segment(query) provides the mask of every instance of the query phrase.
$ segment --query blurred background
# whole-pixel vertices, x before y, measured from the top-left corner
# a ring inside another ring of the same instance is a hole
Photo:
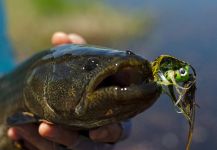
[[[175,56],[188,62],[196,68],[197,74],[197,91],[196,100],[200,108],[197,108],[195,128],[194,136],[192,146],[192,150],[202,150],[206,149],[213,150],[217,149],[217,116],[215,111],[217,110],[217,91],[216,93],[217,70],[217,1],[213,0],[207,1],[202,0],[192,1],[184,0],[180,1],[176,0],[108,0],[94,0],[90,1],[86,0],[21,0],[17,1],[11,0],[7,0],[6,3],[10,37],[13,43],[18,62],[38,51],[51,47],[50,40],[52,33],[56,31],[73,32],[78,33],[87,39],[88,43],[112,47],[117,49],[130,50],[145,57],[151,61],[161,54],[169,54]],[[188,125],[182,115],[176,113],[172,104],[167,96],[163,95],[153,107],[132,119],[133,125],[133,129],[130,138],[117,144],[114,150],[184,150],[187,137]]]

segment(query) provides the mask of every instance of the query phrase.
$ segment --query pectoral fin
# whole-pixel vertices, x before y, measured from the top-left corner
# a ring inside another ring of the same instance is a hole
[[[29,112],[18,112],[13,115],[7,118],[7,124],[10,126],[23,125],[21,124],[35,123],[39,121],[39,118],[38,118],[33,114]]]

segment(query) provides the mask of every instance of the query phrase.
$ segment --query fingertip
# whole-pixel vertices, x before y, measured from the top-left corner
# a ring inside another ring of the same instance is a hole
[[[83,37],[75,33],[70,33],[72,34],[68,34],[68,37],[71,43],[78,44],[86,44],[86,42]]]
[[[56,143],[64,145],[69,147],[70,146],[74,145],[78,142],[78,138],[79,134],[75,131],[68,130],[62,127],[57,125],[54,125],[47,123],[44,122],[39,125],[39,133],[42,137],[46,138],[51,141]]]
[[[15,141],[20,139],[21,138],[18,133],[16,128],[9,128],[7,132],[7,134],[10,139],[15,140]]]
[[[69,43],[70,41],[67,34],[63,32],[55,32],[52,37],[51,39],[51,43],[54,45],[59,45]]]
[[[43,137],[51,137],[53,134],[53,130],[52,125],[50,125],[46,123],[41,123],[39,126],[39,130],[38,128],[39,134]]]

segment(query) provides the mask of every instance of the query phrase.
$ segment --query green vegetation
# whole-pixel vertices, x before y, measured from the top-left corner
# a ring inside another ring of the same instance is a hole
[[[91,3],[86,0],[73,0],[75,1],[67,0],[35,0],[31,1],[27,0],[18,0],[20,1],[7,0],[8,21],[9,25],[9,32],[13,42],[18,54],[19,60],[24,58],[28,55],[30,55],[36,51],[46,48],[51,47],[50,40],[51,35],[56,31],[63,31],[69,33],[74,32],[80,34],[87,39],[88,43],[102,45],[110,45],[128,40],[143,35],[147,33],[151,30],[151,18],[144,14],[144,12],[128,13],[126,11],[120,10],[115,9],[103,3],[102,1],[96,0],[91,1]]]
[[[97,5],[103,5],[100,0],[91,0],[91,4],[88,0],[76,0],[70,1],[72,0],[34,0],[32,2],[34,6],[38,12],[39,13],[43,15],[47,15],[47,16],[64,14],[69,13],[78,13],[82,11],[84,12],[86,11],[90,11],[94,9],[100,7]]]

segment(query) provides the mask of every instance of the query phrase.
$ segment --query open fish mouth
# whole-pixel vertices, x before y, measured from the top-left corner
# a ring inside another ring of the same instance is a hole
[[[157,99],[160,95],[161,91],[161,86],[154,82],[153,77],[152,71],[150,63],[143,59],[136,59],[131,58],[127,59],[121,60],[119,62],[113,63],[108,66],[99,72],[90,82],[83,99],[77,106],[75,111],[81,120],[81,116],[85,116],[84,114],[88,113],[88,117],[85,117],[86,124],[84,128],[88,127],[92,127],[104,125],[112,122],[116,122],[130,118],[145,110],[151,106]]]
[[[152,101],[158,97],[160,93],[161,90],[160,90],[158,85],[153,81],[153,76],[150,64],[145,60],[143,59],[137,59],[129,58],[110,65],[104,69],[99,73],[90,81],[89,86],[86,92],[87,94],[94,95],[95,99],[98,99],[99,94],[102,97],[108,98],[119,101],[123,101],[120,103],[130,104],[139,102],[146,103],[143,101]]]
[[[117,90],[127,90],[129,87],[149,83],[153,78],[150,65],[146,62],[133,59],[129,60],[127,60],[118,62],[111,65],[106,68],[97,75],[96,74],[95,78],[90,81],[88,92],[93,92],[101,90],[109,89],[113,88]]]
[[[104,79],[96,85],[94,91],[97,90],[108,87],[114,87],[122,89],[126,89],[128,87],[133,84],[137,85],[143,83],[148,83],[149,81],[149,77],[146,78],[142,69],[137,66],[124,66],[126,67],[119,68],[114,74],[106,75]]]

